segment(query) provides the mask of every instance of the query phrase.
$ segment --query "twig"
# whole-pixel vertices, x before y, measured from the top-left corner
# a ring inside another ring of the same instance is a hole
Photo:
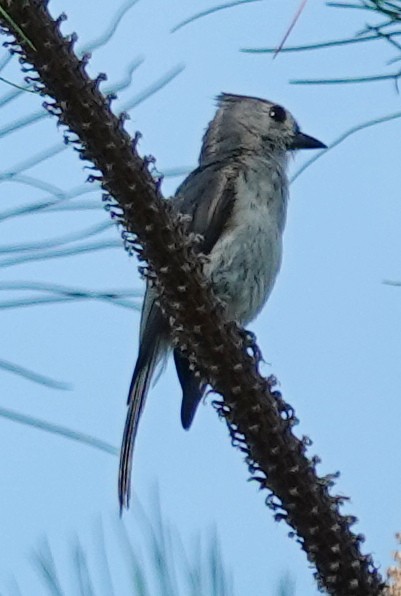
[[[315,50],[345,45],[355,44],[365,42],[378,40],[378,35],[367,35],[364,37],[355,37],[316,43],[286,47],[281,49],[281,53],[289,53],[302,51]],[[246,53],[264,53],[273,54],[276,52],[276,48],[243,48],[239,51]],[[401,32],[393,32],[390,36],[396,37],[401,35]]]
[[[277,56],[282,50],[284,45],[296,24],[302,13],[306,5],[307,0],[302,0],[289,26],[285,34],[282,39],[273,55],[273,59],[277,57]]]
[[[185,64],[178,64],[164,75],[150,85],[132,98],[124,103],[120,108],[120,112],[127,112],[131,110],[166,86],[178,76],[185,68]]]
[[[93,242],[71,248],[52,250],[36,251],[35,253],[16,257],[12,257],[0,260],[0,268],[6,268],[35,261],[41,261],[56,258],[61,258],[75,256],[82,254],[89,253],[101,250],[105,250],[113,248],[121,248],[122,244],[120,240],[107,240],[109,241]]]
[[[106,45],[108,41],[112,38],[118,27],[126,15],[133,6],[137,4],[138,0],[129,0],[119,7],[108,25],[107,29],[103,32],[95,39],[89,42],[84,46],[79,48],[79,52],[81,55],[89,52],[93,52],[97,49]]]
[[[392,80],[397,81],[401,75],[401,71],[400,71],[386,75],[377,75],[361,77],[350,77],[330,79],[300,79],[290,80],[290,84],[301,85],[343,84],[368,83],[381,81],[388,80]]]
[[[42,375],[35,372],[19,365],[3,359],[0,359],[0,369],[10,372],[26,379],[35,383],[55,389],[66,390],[71,390],[71,385],[67,383],[55,380],[47,376]]]
[[[237,6],[257,2],[261,0],[235,0],[224,4],[221,4],[206,10],[197,13],[175,25],[170,31],[170,33],[173,33],[184,27],[189,24],[197,20],[210,15],[219,11],[223,10]]]
[[[86,434],[75,431],[63,426],[51,423],[29,416],[20,413],[15,411],[0,407],[0,417],[25,425],[51,433],[86,445],[114,456],[118,456],[120,450],[106,442]]]

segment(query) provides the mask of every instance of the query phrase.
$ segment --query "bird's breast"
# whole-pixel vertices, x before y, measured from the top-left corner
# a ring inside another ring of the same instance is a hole
[[[231,217],[221,236],[210,253],[210,261],[205,268],[206,275],[210,276],[216,293],[226,304],[228,318],[233,319],[243,324],[250,322],[259,312],[270,294],[280,267],[282,255],[282,236],[285,220],[287,197],[287,190],[281,179],[276,185],[271,175],[266,177],[260,176],[257,170],[252,172],[248,169],[239,176],[236,191],[235,201]]]

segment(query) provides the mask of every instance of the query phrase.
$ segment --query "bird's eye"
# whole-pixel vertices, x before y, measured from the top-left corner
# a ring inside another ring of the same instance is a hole
[[[275,105],[270,108],[269,115],[273,120],[277,122],[282,123],[286,120],[286,112],[284,108],[278,105]]]

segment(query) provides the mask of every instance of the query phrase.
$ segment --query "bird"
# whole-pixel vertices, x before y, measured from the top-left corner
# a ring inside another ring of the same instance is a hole
[[[290,154],[299,149],[323,149],[327,146],[315,138],[303,133],[291,113],[280,105],[262,98],[226,93],[221,93],[217,98],[217,110],[204,135],[197,168],[191,172],[178,188],[174,197],[170,199],[174,210],[189,217],[189,231],[201,236],[198,251],[207,256],[203,271],[217,297],[225,304],[224,317],[244,327],[255,318],[266,302],[273,288],[282,261],[282,239],[286,218],[288,195],[287,168]],[[133,451],[140,418],[156,367],[172,350],[178,378],[182,389],[181,422],[184,429],[190,429],[198,405],[206,391],[207,383],[196,376],[185,357],[169,344],[169,327],[158,306],[156,290],[148,282],[142,307],[138,355],[128,394],[128,408],[121,448],[118,487],[120,511],[129,507]]]

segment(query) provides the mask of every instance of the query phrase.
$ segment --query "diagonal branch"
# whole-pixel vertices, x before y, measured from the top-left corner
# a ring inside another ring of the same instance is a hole
[[[18,40],[10,43],[11,50],[20,54],[21,61],[32,64],[38,73],[37,88],[53,98],[45,106],[80,139],[72,141],[79,148],[82,158],[91,161],[100,173],[93,176],[114,199],[109,201],[111,214],[126,227],[123,233],[127,248],[149,264],[147,272],[158,290],[161,308],[169,321],[173,340],[201,373],[225,399],[215,404],[220,414],[225,417],[234,443],[244,454],[253,478],[276,496],[267,500],[277,520],[284,519],[293,529],[310,562],[316,566],[318,583],[332,595],[379,595],[382,589],[382,582],[370,556],[362,555],[359,548],[363,537],[355,535],[350,528],[356,518],[340,515],[339,508],[343,499],[329,494],[333,481],[332,477],[318,477],[316,471],[317,457],[310,460],[306,457],[307,439],[299,440],[291,430],[297,421],[293,410],[273,388],[275,380],[263,378],[258,372],[259,358],[257,347],[250,336],[234,324],[224,320],[222,304],[218,303],[202,273],[202,261],[195,256],[194,239],[185,233],[185,219],[174,215],[148,170],[149,160],[141,160],[123,125],[123,119],[112,115],[109,99],[103,97],[98,88],[104,76],[91,81],[85,70],[87,59],[78,60],[73,51],[75,36],[64,38],[60,32],[60,19],[53,21],[47,10],[47,2],[39,0],[0,0],[0,5],[21,28],[34,47],[35,52],[3,18],[0,24]]]

